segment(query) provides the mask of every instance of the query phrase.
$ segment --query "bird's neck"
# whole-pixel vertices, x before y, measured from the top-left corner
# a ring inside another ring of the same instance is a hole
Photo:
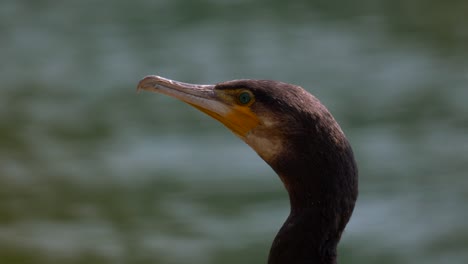
[[[291,209],[291,213],[274,240],[269,257],[269,264],[300,264],[310,263],[331,264],[336,263],[336,249],[342,233],[352,213],[357,196],[357,171],[352,151],[345,138],[340,146],[327,143],[329,151],[316,151],[325,149],[320,143],[324,144],[325,140],[311,144],[296,145],[291,149],[300,150],[301,155],[290,153],[284,155],[274,163],[274,168],[282,180],[289,194]],[[313,149],[309,146],[320,146]]]
[[[327,264],[336,264],[336,250],[339,239],[328,231],[320,229],[318,210],[311,209],[298,212],[292,212],[278,233],[271,247],[268,264]]]

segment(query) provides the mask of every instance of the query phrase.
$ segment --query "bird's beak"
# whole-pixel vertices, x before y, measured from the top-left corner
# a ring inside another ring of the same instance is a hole
[[[137,86],[137,91],[144,90],[160,93],[176,98],[191,105],[219,121],[225,125],[237,135],[243,139],[254,127],[258,125],[258,119],[256,115],[248,109],[242,108],[223,99],[224,97],[215,91],[215,85],[202,85],[179,82],[154,75],[150,75],[142,79]]]

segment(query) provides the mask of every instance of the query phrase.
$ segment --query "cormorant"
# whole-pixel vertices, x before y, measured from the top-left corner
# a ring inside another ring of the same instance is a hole
[[[146,77],[139,82],[137,90],[145,90],[165,94],[185,102],[214,118],[222,123],[241,139],[254,149],[263,160],[268,163],[281,179],[289,195],[290,201],[290,214],[273,241],[268,260],[268,264],[336,263],[337,253],[337,245],[353,211],[358,193],[358,173],[352,149],[340,127],[325,106],[314,96],[298,86],[272,80],[236,80],[219,83],[215,85],[197,85],[170,80],[159,76],[152,75]]]

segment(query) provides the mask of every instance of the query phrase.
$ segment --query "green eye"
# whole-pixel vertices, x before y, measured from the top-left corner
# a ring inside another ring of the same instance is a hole
[[[246,105],[244,104],[248,104],[251,101],[252,97],[250,93],[247,92],[243,92],[239,94],[238,99],[240,103]]]

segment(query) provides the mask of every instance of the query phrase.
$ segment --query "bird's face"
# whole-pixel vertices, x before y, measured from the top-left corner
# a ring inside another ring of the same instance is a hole
[[[217,89],[217,85],[198,85],[179,82],[156,76],[149,76],[140,81],[137,90],[141,89],[165,94],[178,99],[189,104],[219,121],[229,128],[235,134],[241,138],[244,139],[252,129],[258,126],[260,121],[258,117],[252,110],[252,105],[255,101],[255,95],[248,88],[242,87],[233,87],[229,89]]]
[[[270,81],[238,80],[221,83],[214,85],[198,85],[179,82],[156,76],[146,76],[138,85],[138,90],[146,90],[171,96],[191,105],[222,123],[254,149],[268,164],[280,152],[284,145],[282,140],[284,132],[292,129],[281,125],[284,124],[291,124],[295,122],[285,122],[284,118],[289,118],[283,113],[293,106],[284,104],[280,96],[274,96],[278,94],[277,88],[284,90],[282,96],[286,92],[290,96],[298,97],[300,102],[310,95],[299,87],[277,82]],[[284,112],[278,115],[278,111]]]

